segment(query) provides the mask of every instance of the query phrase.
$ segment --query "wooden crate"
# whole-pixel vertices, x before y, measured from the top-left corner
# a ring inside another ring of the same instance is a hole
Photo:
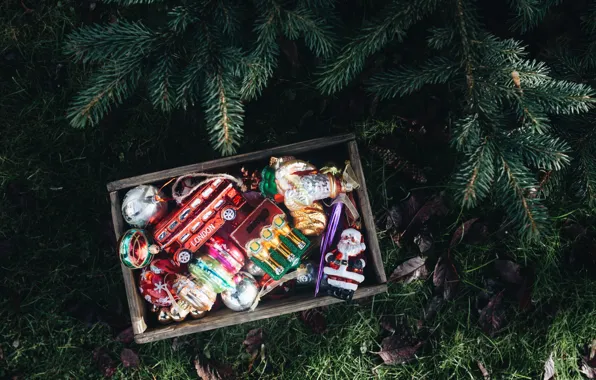
[[[354,300],[386,292],[386,275],[384,270],[374,222],[357,145],[353,134],[332,137],[321,138],[274,148],[166,170],[111,182],[107,186],[110,195],[112,217],[116,238],[120,238],[127,228],[121,214],[121,200],[128,189],[143,184],[158,184],[175,177],[194,172],[216,172],[247,163],[262,161],[267,162],[270,156],[292,155],[308,160],[308,152],[337,152],[337,163],[349,159],[361,185],[356,191],[355,198],[361,214],[367,249],[367,261],[368,274],[365,283],[361,284],[354,296]],[[136,282],[136,274],[122,264],[122,270],[135,339],[136,343],[146,343],[159,340],[277,316],[284,314],[342,302],[341,300],[327,296],[313,297],[313,291],[297,295],[281,300],[262,301],[254,311],[237,312],[224,308],[210,313],[202,319],[162,325],[156,324],[154,315],[149,310],[148,305],[139,294]],[[115,253],[114,260],[118,259]]]

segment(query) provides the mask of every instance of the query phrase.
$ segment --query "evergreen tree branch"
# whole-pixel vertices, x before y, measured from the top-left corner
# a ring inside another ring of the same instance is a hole
[[[257,39],[252,51],[247,60],[246,73],[240,91],[241,96],[243,100],[251,100],[261,93],[268,80],[272,76],[277,64],[277,58],[279,54],[279,48],[276,41],[278,24],[281,16],[281,8],[277,6],[271,6],[264,9],[263,17],[259,18],[255,25],[254,30],[257,35]]]
[[[238,91],[234,78],[222,70],[208,74],[205,81],[205,89],[203,102],[210,135],[210,139],[213,146],[225,155],[233,154],[240,143],[243,133],[242,129],[243,125],[243,107],[241,101],[236,95]]]
[[[165,112],[171,111],[172,109],[176,107],[176,100],[175,87],[172,82],[174,79],[174,58],[171,52],[165,49],[164,52],[159,59],[149,76],[149,84],[150,98],[154,106]]]
[[[487,196],[491,189],[495,174],[494,147],[492,143],[489,139],[485,138],[481,143],[476,145],[475,149],[470,149],[470,154],[467,155],[467,161],[461,165],[455,174],[455,188],[461,190],[456,193],[456,198],[459,199],[463,206],[469,208],[474,207]]]
[[[80,128],[96,125],[106,113],[108,113],[113,105],[119,105],[134,92],[142,73],[142,60],[138,57],[127,58],[118,60],[110,61],[97,72],[89,82],[88,86],[77,94],[67,112],[67,116],[72,126]]]
[[[65,48],[66,54],[72,54],[76,59],[85,63],[94,62],[102,62],[111,57],[132,56],[146,56],[155,49],[160,36],[155,32],[141,23],[132,23],[124,20],[117,23],[108,25],[91,25],[77,29],[68,36]]]
[[[571,150],[568,144],[560,139],[548,135],[535,133],[529,130],[518,130],[507,137],[508,142],[506,146],[518,147],[525,161],[534,167],[540,169],[544,169],[548,171],[554,170],[558,171],[569,165],[571,160],[568,154]]]
[[[290,39],[294,39],[298,38],[299,34],[303,35],[306,44],[310,50],[314,52],[317,56],[328,58],[335,50],[335,42],[329,26],[320,18],[309,9],[304,7],[300,7],[293,11],[284,11],[285,21],[283,24],[282,22],[284,34]]]
[[[469,114],[456,122],[453,129],[452,145],[460,152],[470,153],[475,150],[480,140],[480,135],[481,129],[479,121],[479,114]]]
[[[508,0],[513,10],[515,15],[513,20],[512,29],[524,33],[532,29],[542,22],[548,11],[552,7],[560,4],[563,0]]]
[[[403,67],[375,75],[367,82],[368,86],[367,90],[378,95],[380,99],[391,98],[398,96],[404,96],[420,89],[426,84],[432,84],[445,83],[457,73],[459,69],[459,64],[445,58],[439,57],[432,58],[420,65],[415,67]]]
[[[349,42],[342,50],[337,59],[324,66],[317,81],[318,88],[325,94],[331,94],[346,86],[363,69],[366,58],[378,51],[394,39],[401,41],[405,35],[406,30],[418,21],[435,10],[439,2],[438,0],[422,0],[414,1],[405,0],[401,1],[394,1],[383,10],[384,17],[366,23],[358,35]]]
[[[520,159],[510,154],[506,156],[500,154],[498,160],[498,170],[499,174],[496,182],[497,186],[496,193],[499,199],[499,203],[504,206],[506,212],[514,223],[520,227],[520,232],[522,239],[530,241],[534,241],[540,237],[540,235],[546,227],[547,221],[547,216],[546,209],[534,195],[538,191],[538,186],[532,174],[523,164]]]

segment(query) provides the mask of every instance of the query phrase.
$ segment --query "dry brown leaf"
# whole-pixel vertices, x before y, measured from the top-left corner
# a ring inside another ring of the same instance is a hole
[[[208,365],[204,365],[200,362],[199,358],[196,358],[194,363],[195,365],[195,369],[200,379],[205,380],[222,380],[222,379],[219,375],[216,369],[212,368]]]
[[[452,238],[450,242],[449,249],[451,249],[455,246],[460,243],[464,236],[469,232],[470,228],[479,218],[473,218],[465,222],[460,226],[458,227],[452,236]]]
[[[494,267],[497,273],[502,280],[507,283],[514,284],[521,284],[524,280],[521,274],[521,269],[520,265],[512,261],[508,260],[496,260],[494,263]]]
[[[393,273],[391,275],[389,279],[390,282],[395,282],[404,281],[407,283],[419,278],[424,275],[426,258],[418,256],[408,260],[397,266]],[[424,267],[424,272],[419,270]],[[426,271],[426,275],[428,275],[428,271]]]
[[[300,318],[306,326],[308,326],[313,333],[318,334],[322,334],[326,332],[327,326],[325,316],[320,308],[311,309],[305,310],[299,313]]]
[[[390,365],[402,364],[413,360],[417,351],[423,344],[423,342],[419,342],[413,345],[401,346],[401,339],[395,335],[385,338],[382,343],[382,350],[378,354],[383,360],[385,364]]]
[[[120,357],[124,367],[130,367],[134,368],[138,367],[140,361],[138,356],[133,350],[126,348],[122,350]]]
[[[504,320],[504,312],[502,304],[503,296],[505,291],[502,291],[497,294],[491,298],[487,305],[483,308],[479,318],[479,323],[483,330],[492,337],[500,328]]]
[[[116,341],[127,344],[131,343],[134,339],[134,333],[132,327],[133,326],[130,326],[119,333],[115,339]]]

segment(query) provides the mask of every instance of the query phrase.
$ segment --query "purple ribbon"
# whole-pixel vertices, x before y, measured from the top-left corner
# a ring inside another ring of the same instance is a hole
[[[319,291],[320,284],[322,277],[324,266],[324,262],[325,256],[334,240],[340,219],[343,206],[343,202],[335,202],[332,207],[330,216],[327,227],[323,236],[320,247],[321,256],[316,284],[315,293],[315,298]]]

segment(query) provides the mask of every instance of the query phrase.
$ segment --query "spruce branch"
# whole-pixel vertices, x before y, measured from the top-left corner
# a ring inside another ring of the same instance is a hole
[[[529,130],[519,130],[509,136],[508,135],[509,143],[506,145],[514,147],[517,146],[526,162],[536,168],[549,171],[554,170],[558,171],[568,166],[570,162],[570,158],[568,154],[571,150],[567,143],[558,138],[543,134],[539,134]]]
[[[149,75],[149,84],[150,98],[154,106],[165,112],[169,112],[176,107],[176,97],[174,81],[174,58],[171,52],[165,49],[162,55]]]
[[[368,82],[368,91],[378,95],[380,99],[392,98],[398,96],[403,96],[419,90],[426,84],[432,84],[445,83],[459,71],[459,64],[442,57],[437,57],[430,59],[422,64],[415,67],[402,67],[375,75]]]
[[[126,58],[107,62],[92,78],[85,89],[81,90],[75,97],[68,110],[67,115],[71,125],[74,127],[81,128],[98,124],[102,117],[109,112],[113,105],[119,105],[134,92],[142,73],[142,60],[138,57]]]
[[[474,207],[487,196],[491,189],[495,173],[495,164],[494,160],[495,154],[495,149],[492,142],[488,139],[484,139],[475,149],[470,149],[471,153],[467,156],[467,160],[461,164],[454,176],[455,180],[455,187],[458,191],[455,198],[459,199],[463,206],[469,208]]]
[[[285,20],[283,26],[284,34],[290,39],[296,39],[301,33],[304,37],[305,42],[309,49],[318,56],[326,58],[330,56],[335,50],[335,42],[329,25],[308,8],[300,7],[292,11],[288,10],[284,12]]]
[[[511,29],[524,33],[536,27],[544,18],[550,8],[559,4],[563,1],[561,0],[509,0],[510,5],[514,12],[514,17]]]
[[[424,17],[434,11],[438,4],[439,0],[424,0],[412,1],[405,0],[401,1],[394,1],[381,12],[384,16],[365,24],[358,35],[351,40],[342,50],[337,59],[324,66],[317,81],[318,88],[325,94],[331,94],[346,86],[364,67],[365,59],[381,49],[394,39],[401,41],[405,35],[407,29]]]
[[[498,153],[498,176],[496,182],[497,189],[496,193],[499,200],[499,204],[503,206],[510,219],[520,228],[520,233],[524,240],[533,241],[537,240],[547,227],[547,214],[546,209],[535,195],[538,190],[538,185],[533,175],[523,164],[521,159],[511,154],[504,155]]]
[[[547,112],[558,114],[570,114],[586,112],[593,108],[594,102],[594,91],[588,85],[560,80],[551,80],[542,86],[527,89],[525,93],[537,103],[541,105]]]
[[[240,91],[241,96],[243,100],[249,100],[253,99],[261,93],[268,80],[272,75],[277,65],[277,58],[279,54],[279,48],[277,44],[277,32],[280,16],[281,18],[281,8],[274,6],[264,8],[263,16],[258,19],[255,24],[254,31],[258,36],[252,51],[247,59],[246,73]]]
[[[216,72],[207,74],[205,81],[205,88],[203,102],[210,135],[210,140],[213,146],[225,155],[233,154],[240,143],[243,133],[242,129],[243,125],[243,107],[241,101],[237,95],[238,91],[234,77],[222,70]]]
[[[478,114],[469,114],[457,121],[454,126],[453,131],[452,145],[460,152],[472,153],[480,140],[481,127],[480,126]]]
[[[66,54],[70,54],[84,63],[95,62],[100,63],[108,59],[124,56],[147,56],[157,47],[160,35],[139,22],[129,22],[124,20],[114,24],[104,25],[97,24],[83,27],[74,31],[68,36],[65,47]]]

